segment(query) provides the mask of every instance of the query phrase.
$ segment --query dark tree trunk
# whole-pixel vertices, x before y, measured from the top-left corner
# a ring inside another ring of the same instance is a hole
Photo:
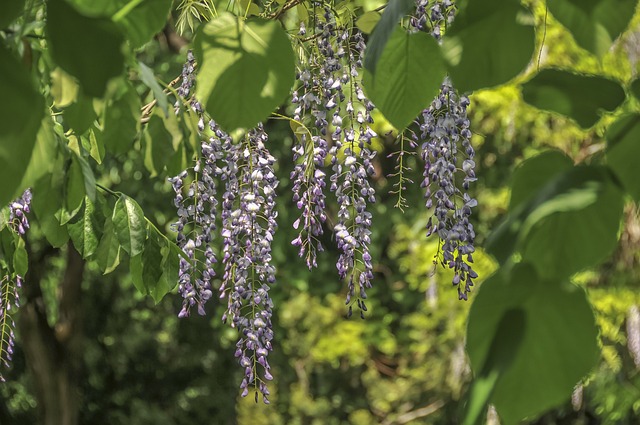
[[[66,268],[62,281],[58,286],[58,321],[53,327],[48,324],[47,317],[46,304],[42,294],[41,281],[46,271],[45,258],[33,258],[30,252],[29,269],[23,288],[24,294],[20,317],[20,333],[27,364],[31,374],[38,405],[38,412],[41,425],[77,425],[80,397],[78,386],[78,379],[82,356],[80,346],[82,338],[81,307],[81,290],[84,268],[84,261],[70,243],[67,248],[67,261]]]

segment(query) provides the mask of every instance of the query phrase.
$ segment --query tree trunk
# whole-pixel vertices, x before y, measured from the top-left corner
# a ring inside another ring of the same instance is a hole
[[[67,263],[63,279],[58,288],[58,321],[53,327],[48,324],[47,317],[46,304],[42,294],[41,283],[46,267],[44,258],[35,259],[30,253],[29,268],[23,288],[24,297],[20,315],[20,334],[27,364],[31,374],[37,400],[40,423],[44,425],[77,425],[80,397],[78,386],[78,379],[82,356],[80,348],[82,337],[81,310],[81,289],[84,267],[84,261],[70,243],[67,248]]]

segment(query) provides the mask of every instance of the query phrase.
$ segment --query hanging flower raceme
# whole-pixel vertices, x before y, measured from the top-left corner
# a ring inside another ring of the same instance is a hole
[[[267,357],[272,348],[273,333],[271,320],[273,303],[269,295],[270,284],[275,283],[275,270],[271,257],[271,243],[277,227],[275,206],[277,181],[273,168],[276,159],[266,149],[267,136],[261,124],[249,132],[241,142],[237,143],[212,120],[207,121],[212,136],[205,137],[205,116],[201,105],[195,98],[188,98],[195,80],[193,74],[196,64],[190,51],[183,69],[183,80],[178,92],[187,100],[191,110],[198,115],[198,131],[204,140],[194,166],[169,179],[175,192],[174,202],[178,213],[178,220],[174,225],[177,235],[177,243],[185,255],[180,259],[179,292],[183,298],[183,306],[178,317],[188,317],[192,307],[196,307],[199,314],[205,315],[204,305],[212,296],[212,281],[216,275],[214,268],[217,261],[212,245],[217,230],[216,219],[221,219],[222,255],[223,273],[219,290],[220,299],[227,299],[227,308],[222,318],[241,333],[235,354],[245,371],[241,385],[243,397],[247,395],[250,387],[254,387],[257,400],[259,390],[265,403],[269,403],[266,381],[273,379]],[[181,100],[176,103],[176,111],[180,111]]]
[[[361,311],[366,311],[366,289],[371,287],[373,268],[369,251],[371,214],[367,209],[369,203],[375,202],[375,194],[368,178],[374,174],[372,160],[375,153],[370,149],[371,139],[377,135],[371,129],[373,104],[365,97],[359,81],[362,54],[365,46],[363,36],[358,32],[352,34],[345,28],[340,28],[331,9],[318,3],[313,37],[310,38],[312,54],[303,64],[297,75],[299,85],[291,100],[296,106],[293,119],[304,131],[297,132],[297,142],[293,148],[295,167],[291,175],[293,183],[293,198],[302,213],[293,226],[301,232],[291,243],[299,248],[300,257],[305,256],[309,268],[316,266],[316,252],[323,249],[318,239],[323,231],[322,224],[326,221],[324,192],[326,173],[323,169],[327,155],[331,162],[330,190],[336,194],[339,209],[333,230],[340,253],[336,266],[341,279],[348,279],[347,305],[350,316],[353,303],[357,304]]]
[[[273,333],[271,320],[273,303],[269,295],[270,284],[275,283],[275,268],[272,263],[271,244],[277,226],[275,205],[277,181],[273,168],[276,159],[266,149],[267,135],[260,125],[248,133],[243,143],[233,146],[229,140],[225,147],[228,153],[223,174],[225,185],[222,206],[222,229],[225,272],[220,290],[221,298],[228,298],[228,307],[222,318],[240,331],[241,336],[236,346],[235,355],[246,372],[241,384],[243,397],[247,395],[251,386],[262,393],[264,403],[268,403],[269,392],[265,382],[272,379],[267,357],[272,348]]]
[[[19,290],[22,286],[23,282],[23,276],[11,270],[8,264],[0,265],[2,277],[0,281],[0,361],[4,367],[9,368],[13,357],[15,340],[14,330],[16,326],[13,315],[20,305],[19,300]],[[22,196],[9,204],[9,219],[6,225],[10,231],[19,238],[24,236],[29,228],[29,223],[27,215],[30,211],[30,205],[32,197],[30,189],[26,189]],[[0,373],[0,381],[5,382],[4,377]]]
[[[433,209],[433,215],[429,218],[427,226],[427,236],[437,234],[441,241],[442,264],[454,270],[453,285],[457,286],[459,298],[466,300],[477,274],[472,268],[475,233],[470,218],[472,209],[478,204],[468,193],[470,183],[476,180],[475,173],[474,150],[470,143],[471,135],[466,110],[470,102],[466,96],[458,96],[448,80],[442,84],[440,94],[433,102],[429,109],[424,110],[421,117],[420,134],[422,142],[421,153],[425,166],[422,185],[425,189],[426,208]]]

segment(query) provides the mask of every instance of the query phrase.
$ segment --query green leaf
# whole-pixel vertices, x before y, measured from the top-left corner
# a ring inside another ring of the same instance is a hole
[[[356,24],[358,29],[365,34],[371,34],[378,23],[381,19],[380,13],[374,10],[375,11],[370,11],[366,12],[357,19]]]
[[[91,126],[96,119],[97,115],[93,106],[93,102],[91,98],[81,95],[79,95],[75,102],[71,104],[66,108],[64,110],[64,120],[67,125],[74,130],[76,135],[83,135]]]
[[[90,130],[89,135],[89,141],[90,149],[89,153],[92,158],[100,165],[105,155],[105,150],[101,131],[94,127]]]
[[[123,40],[122,34],[111,20],[102,18],[96,18],[83,16],[63,0],[50,0],[47,4],[47,27],[48,45],[55,62],[66,71],[77,78],[85,94],[94,97],[100,97],[104,94],[107,83],[110,79],[122,73],[124,62],[124,58],[121,48]]]
[[[105,274],[111,273],[120,264],[120,244],[117,237],[111,216],[107,216],[104,225],[104,231],[96,250],[96,261],[101,271]]]
[[[0,3],[0,29],[4,29],[22,14],[24,10],[25,0],[13,0]]]
[[[506,311],[498,323],[484,364],[474,379],[469,392],[469,401],[467,407],[467,414],[462,425],[473,425],[479,422],[482,416],[486,411],[488,403],[497,385],[504,374],[513,363],[518,355],[523,341],[526,328],[526,314],[521,308],[513,308]]]
[[[295,80],[294,65],[294,56],[290,41],[278,22],[252,18],[245,21],[225,12],[217,18],[202,26],[197,35],[194,44],[195,52],[200,69],[197,76],[196,95],[216,122],[228,133],[240,128],[250,128],[267,119],[269,115],[287,97]]]
[[[640,156],[640,114],[634,113],[620,118],[609,127],[606,134],[607,144],[607,161],[608,165],[627,191],[636,201],[640,201],[640,181],[635,162]]]
[[[79,157],[72,153],[71,156],[71,162],[66,175],[66,180],[64,196],[64,204],[65,208],[62,212],[60,218],[61,224],[65,224],[71,220],[80,210],[83,204],[86,195],[84,178],[82,168]]]
[[[512,211],[519,205],[529,200],[546,184],[555,177],[573,167],[573,161],[559,150],[547,150],[547,151],[528,159],[518,166],[514,172],[511,187],[511,196],[509,210]]]
[[[526,12],[518,0],[494,0],[490,2],[468,1],[466,7],[459,12],[454,22],[443,38],[442,50],[449,67],[449,73],[456,88],[462,93],[504,84],[522,72],[528,64],[533,54],[535,33],[533,25],[522,24],[519,16]]]
[[[470,311],[467,332],[467,348],[472,368],[479,375],[489,363],[504,369],[496,383],[490,402],[494,404],[504,424],[516,424],[526,417],[534,417],[569,400],[574,386],[583,377],[597,364],[600,354],[598,343],[598,331],[593,312],[582,289],[561,280],[541,280],[530,265],[518,264],[511,271],[494,275],[484,282],[477,293]],[[518,333],[505,332],[499,337],[495,332],[506,312],[514,309],[522,310],[525,314],[524,330]],[[516,353],[510,364],[501,366],[503,362],[502,353],[509,353],[509,346]],[[492,349],[498,343],[493,337],[501,339],[500,345],[505,349],[497,352]],[[526,383],[526,396],[523,396],[523,383]]]
[[[582,166],[573,168],[559,175],[541,188],[531,200],[517,206],[504,223],[489,236],[486,249],[503,264],[516,251],[521,252],[523,259],[535,265],[540,275],[546,278],[556,277],[563,278],[596,264],[610,254],[617,244],[617,234],[623,210],[623,194],[612,181],[606,169],[601,167]]]
[[[625,99],[624,89],[615,81],[602,77],[576,74],[558,69],[545,69],[538,73],[522,86],[523,99],[528,103],[538,108],[562,114],[574,120],[583,128],[588,128],[594,125],[600,118],[601,110],[612,111],[622,104]]]
[[[119,0],[116,2],[120,8],[113,16],[113,20],[122,28],[126,36],[133,48],[139,48],[150,40],[154,35],[162,30],[167,21],[173,0],[133,0],[129,1],[125,0]]]
[[[30,160],[26,168],[20,187],[23,188],[30,187],[39,179],[53,169],[54,161],[51,160],[57,156],[58,143],[53,128],[53,123],[50,117],[45,117],[42,121],[36,138],[36,142],[34,146]],[[14,198],[22,193],[14,193]]]
[[[81,254],[84,259],[91,257],[97,250],[99,241],[102,236],[104,225],[106,218],[101,207],[96,205],[87,197],[85,197],[83,212],[77,216],[67,224],[68,231],[71,239],[77,251]],[[97,197],[96,200],[102,199],[102,197]]]
[[[578,44],[585,49],[601,57],[610,49],[613,43],[628,26],[637,6],[637,0],[556,0],[546,3],[549,10],[557,20],[569,30]]]
[[[58,67],[53,71],[51,73],[51,94],[54,100],[54,105],[58,108],[62,108],[66,107],[75,101],[78,95],[79,87],[75,79],[60,68]]]
[[[154,113],[150,118],[147,126],[145,130],[145,165],[153,177],[162,171],[170,160],[175,151],[173,147],[173,136],[167,130],[161,117]]]
[[[396,31],[392,34],[379,58],[374,76],[366,71],[363,83],[368,96],[393,126],[399,130],[406,128],[424,108],[428,107],[438,92],[446,73],[445,65],[437,42],[434,38],[422,32],[411,34],[407,33],[403,28],[397,27]]]
[[[123,84],[105,106],[104,115],[103,136],[104,144],[108,151],[117,154],[124,153],[131,149],[140,129],[140,112],[141,106],[139,98],[132,87],[128,84]]]
[[[63,190],[65,174],[58,167],[50,174],[45,174],[34,184],[33,189],[32,207],[41,228],[48,242],[53,246],[58,248],[66,244],[69,239],[66,227],[61,224],[58,218],[63,205]],[[57,162],[61,165],[60,161]]]
[[[179,273],[180,249],[175,244],[167,242],[162,249],[163,257],[161,267],[163,272],[161,278],[156,286],[150,290],[150,295],[153,297],[156,304],[160,302],[164,296],[172,290],[177,285]]]
[[[165,117],[168,116],[168,103],[167,96],[164,92],[162,88],[158,83],[154,75],[153,71],[142,62],[138,62],[140,70],[140,79],[146,86],[150,88],[153,93],[158,105],[164,113]]]
[[[139,254],[143,251],[145,241],[147,237],[146,221],[141,207],[132,199],[125,195],[121,195],[115,205],[112,218],[115,231],[119,242],[123,250],[133,257]]]
[[[44,100],[34,88],[28,71],[0,41],[0,91],[4,100],[0,103],[0,116],[2,120],[0,127],[0,178],[0,205],[7,205],[15,194],[26,188],[20,185],[31,158],[39,129],[44,113]]]
[[[25,242],[23,238],[16,235],[14,242],[15,251],[13,253],[13,266],[15,273],[19,275],[24,278],[28,270],[28,255],[25,246]]]
[[[177,282],[177,276],[172,285],[168,287],[167,282],[167,278],[173,276],[171,272],[166,273],[165,259],[170,250],[165,240],[155,230],[150,228],[149,231],[149,236],[145,242],[143,253],[131,258],[131,273],[134,285],[142,294],[151,295],[157,304],[167,292],[168,293]]]
[[[387,43],[394,32],[397,30],[400,19],[409,13],[412,8],[415,7],[415,2],[411,0],[390,0],[386,6],[384,11],[380,19],[367,43],[366,53],[364,60],[364,66],[374,77],[377,67],[377,63],[386,47]]]

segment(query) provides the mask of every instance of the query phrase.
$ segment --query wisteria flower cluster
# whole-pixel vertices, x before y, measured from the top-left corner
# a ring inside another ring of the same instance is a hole
[[[477,201],[469,195],[468,190],[471,182],[476,181],[474,160],[475,152],[470,142],[471,136],[466,110],[469,104],[468,98],[457,94],[447,79],[442,85],[440,93],[429,108],[423,111],[420,122],[421,155],[425,165],[422,184],[425,189],[425,206],[429,209],[433,208],[433,215],[429,218],[427,226],[427,236],[437,234],[441,242],[442,264],[454,270],[453,283],[458,289],[459,298],[466,300],[477,274],[472,267],[473,260],[475,232],[470,219],[472,208],[477,207]]]
[[[299,87],[293,94],[292,102],[296,105],[293,119],[301,126],[308,124],[311,130],[302,133],[292,150],[296,165],[292,174],[294,201],[302,212],[293,226],[301,232],[291,243],[299,248],[299,256],[305,257],[308,268],[316,266],[316,252],[324,250],[318,238],[323,234],[323,224],[326,220],[324,187],[327,174],[324,168],[328,156],[331,165],[330,190],[335,193],[339,208],[336,222],[333,228],[340,255],[336,265],[339,277],[348,280],[347,306],[350,316],[354,302],[363,314],[366,309],[366,289],[371,287],[373,271],[369,249],[371,230],[371,214],[367,209],[369,203],[375,202],[375,192],[368,180],[375,173],[372,161],[375,153],[371,148],[371,139],[377,136],[370,126],[373,122],[371,115],[374,106],[365,96],[359,81],[365,44],[362,34],[339,27],[331,9],[318,3],[316,7],[318,11],[312,39],[317,51],[297,72]],[[307,28],[301,27],[300,34],[307,34]]]
[[[238,330],[240,335],[235,355],[244,370],[244,377],[240,386],[245,397],[253,386],[257,402],[258,390],[267,404],[269,391],[265,382],[273,379],[267,357],[272,348],[273,333],[271,320],[273,303],[269,295],[270,284],[275,283],[275,270],[271,257],[271,245],[276,229],[276,188],[278,184],[273,168],[276,159],[267,150],[268,136],[261,125],[250,131],[238,144],[211,119],[207,124],[213,135],[202,141],[200,154],[193,167],[169,179],[175,192],[174,203],[177,209],[178,221],[173,225],[177,235],[177,243],[185,255],[180,260],[178,291],[183,298],[183,307],[177,316],[188,317],[193,306],[201,316],[206,314],[205,303],[212,298],[217,257],[212,244],[218,231],[222,241],[222,264],[223,272],[218,290],[220,299],[227,299],[227,307],[222,319]],[[189,96],[194,82],[193,74],[195,67],[193,55],[189,52],[187,62],[184,66],[182,84],[179,91],[182,96]],[[206,120],[200,104],[195,98],[189,98],[189,106],[199,117],[200,136],[204,134]],[[175,109],[180,112],[180,101]]]
[[[9,267],[0,267],[3,269],[0,284],[0,360],[5,367],[9,368],[12,360],[15,335],[14,336],[15,323],[13,317],[14,312],[19,308],[19,290],[22,286],[24,277],[14,272],[9,271]],[[10,231],[19,237],[23,237],[29,227],[29,223],[27,215],[30,211],[30,205],[32,196],[31,191],[27,188],[22,196],[9,204],[9,219],[7,226]],[[0,381],[5,382],[4,377],[0,373]]]
[[[450,0],[416,0],[416,12],[409,24],[418,31],[428,31],[435,39],[440,40],[442,37],[442,29],[453,22],[457,9],[454,1]]]

